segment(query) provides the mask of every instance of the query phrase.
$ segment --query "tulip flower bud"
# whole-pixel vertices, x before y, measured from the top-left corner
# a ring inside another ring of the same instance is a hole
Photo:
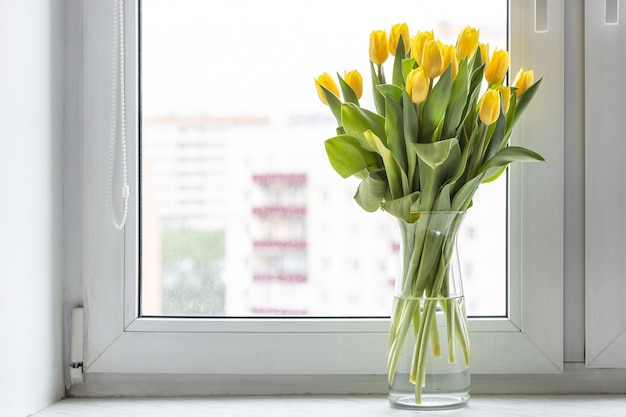
[[[454,46],[450,45],[444,45],[443,52],[443,63],[444,73],[450,65],[452,66],[451,73],[453,79],[455,79],[458,72],[458,61],[456,55],[456,50]]]
[[[415,59],[418,65],[422,66],[422,59],[425,42],[434,40],[434,34],[432,30],[428,32],[418,32],[415,37],[411,38],[411,57]]]
[[[500,50],[496,49],[493,54],[489,62],[486,67],[484,76],[489,85],[490,86],[502,83],[506,74],[508,70],[510,60],[508,52],[504,50]]]
[[[375,64],[380,66],[385,62],[389,55],[388,43],[387,38],[386,32],[381,30],[373,30],[370,36],[369,53],[371,62]]]
[[[356,70],[354,70],[346,73],[344,78],[346,82],[350,87],[353,91],[358,100],[362,95],[362,75]]]
[[[521,67],[513,83],[513,87],[517,87],[517,98],[532,85],[534,81],[534,75],[533,70],[525,71]]]
[[[398,45],[401,36],[403,42],[405,54],[408,53],[410,41],[408,25],[405,23],[400,24],[394,24],[391,29],[391,32],[389,38],[389,44],[388,46],[390,54],[395,55]]]
[[[479,31],[467,25],[461,32],[458,37],[456,47],[458,55],[461,60],[468,57],[470,58],[474,56],[479,44]]]
[[[486,125],[490,125],[495,122],[498,118],[500,113],[500,93],[495,90],[490,89],[486,91],[479,103],[479,116],[481,121]]]
[[[321,87],[322,86],[333,93],[338,97],[340,95],[338,86],[333,79],[328,73],[324,72],[323,74],[318,77],[315,81],[316,86],[318,94],[320,99],[324,104],[329,105],[324,92]]]
[[[429,79],[424,70],[423,67],[419,67],[414,69],[408,74],[406,82],[406,90],[413,103],[418,103],[424,101],[428,95],[429,91]]]
[[[432,40],[434,41],[427,41],[424,47],[421,66],[424,70],[428,77],[433,78],[440,76],[443,72],[444,67],[443,62],[443,56],[440,42]]]
[[[479,43],[479,47],[481,54],[481,59],[482,61],[485,65],[489,63],[489,44],[487,43],[488,44]]]
[[[499,85],[496,89],[501,95],[501,97],[503,105],[503,109],[505,114],[507,113],[510,106],[511,91],[509,87],[503,85]]]

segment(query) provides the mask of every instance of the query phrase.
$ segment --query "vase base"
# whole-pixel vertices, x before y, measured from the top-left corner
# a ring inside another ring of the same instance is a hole
[[[462,408],[467,406],[469,402],[470,396],[468,393],[462,394],[452,394],[448,393],[444,394],[428,394],[424,393],[422,396],[422,401],[419,405],[415,403],[415,395],[399,394],[393,394],[393,393],[388,396],[390,406],[393,408],[418,411],[421,410],[427,411],[442,410],[448,410]]]

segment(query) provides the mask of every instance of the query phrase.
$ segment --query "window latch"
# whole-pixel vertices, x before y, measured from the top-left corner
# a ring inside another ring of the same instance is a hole
[[[70,385],[82,384],[84,382],[83,369],[83,344],[84,320],[83,307],[77,307],[72,309],[71,320],[71,333],[70,356]]]

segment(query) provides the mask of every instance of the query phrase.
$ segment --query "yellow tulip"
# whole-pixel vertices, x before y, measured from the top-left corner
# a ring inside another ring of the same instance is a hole
[[[315,79],[316,88],[320,99],[324,104],[329,105],[324,92],[321,87],[325,87],[325,88],[333,93],[339,98],[339,89],[337,85],[333,79],[328,73],[325,72],[321,75]]]
[[[344,78],[346,82],[351,88],[358,99],[362,97],[362,75],[356,70],[354,70],[346,73]]]
[[[428,32],[418,32],[411,40],[411,57],[415,59],[418,65],[422,66],[422,59],[425,42],[434,40],[434,33],[432,30]]]
[[[468,57],[470,58],[474,56],[479,44],[479,31],[476,29],[469,26],[466,26],[461,32],[458,37],[456,46],[458,55],[461,60]]]
[[[458,72],[458,61],[456,55],[456,50],[454,46],[450,45],[444,45],[443,52],[443,62],[444,73],[451,64],[452,68],[451,71],[452,79],[455,79]]]
[[[406,82],[406,90],[413,103],[418,103],[424,101],[428,95],[429,91],[429,79],[424,70],[423,67],[419,67],[414,69],[408,74]]]
[[[424,70],[428,77],[433,78],[440,76],[443,72],[444,68],[443,56],[440,42],[432,40],[434,41],[427,41],[424,46],[421,66]]]
[[[479,116],[481,121],[486,125],[490,125],[495,122],[498,118],[500,113],[500,93],[495,90],[489,89],[483,96],[480,101],[479,106]]]
[[[534,75],[533,70],[525,71],[521,68],[515,78],[512,86],[517,88],[517,98],[532,85],[534,81]]]
[[[501,95],[503,106],[504,111],[505,115],[507,113],[510,106],[511,91],[509,87],[503,85],[499,85],[496,89]]]
[[[506,74],[508,70],[510,60],[508,52],[504,50],[500,50],[496,49],[493,53],[489,62],[486,67],[484,76],[489,85],[490,86],[502,83]]]
[[[482,61],[485,65],[488,64],[489,60],[489,44],[487,43],[488,44],[479,43],[479,48],[481,53],[481,57]]]
[[[370,60],[375,64],[379,66],[385,62],[389,55],[388,43],[387,38],[386,32],[381,30],[373,30],[370,35],[369,52]]]
[[[405,22],[400,24],[394,24],[391,29],[391,32],[389,38],[389,43],[388,48],[390,54],[395,55],[399,41],[401,35],[403,43],[405,54],[408,53],[410,42],[409,31],[408,26]]]

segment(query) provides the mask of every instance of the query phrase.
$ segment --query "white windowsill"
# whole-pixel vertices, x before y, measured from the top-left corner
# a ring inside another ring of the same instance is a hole
[[[264,396],[258,397],[169,398],[109,398],[105,399],[85,398],[74,398],[60,401],[33,415],[33,417],[66,417],[79,416],[83,417],[106,416],[158,417],[183,416],[189,417],[202,416],[227,416],[232,417],[247,416],[297,417],[320,416],[331,417],[338,416],[345,417],[392,416],[409,415],[407,412],[390,408],[385,396],[299,396],[295,397]],[[490,396],[481,395],[472,397],[469,407],[463,409],[437,413],[439,415],[452,415],[460,417],[519,416],[570,417],[609,416],[622,415],[626,406],[626,396],[618,395],[509,396]]]

